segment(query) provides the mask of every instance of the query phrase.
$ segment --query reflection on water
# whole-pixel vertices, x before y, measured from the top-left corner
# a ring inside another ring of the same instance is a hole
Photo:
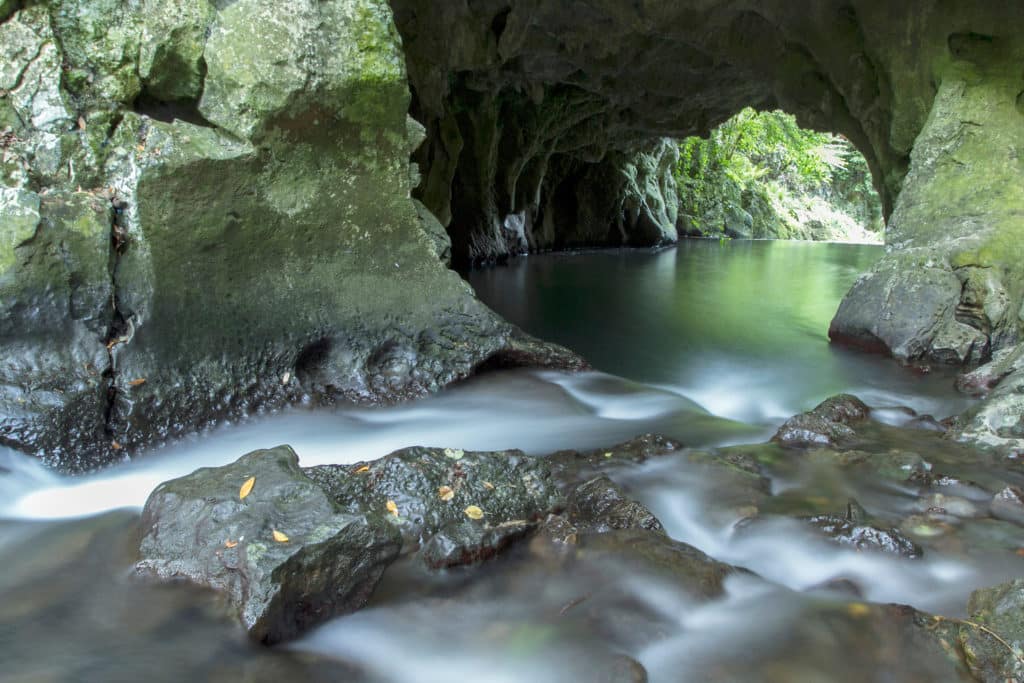
[[[943,534],[918,540],[926,554],[921,561],[863,553],[824,543],[793,516],[837,511],[854,497],[884,526],[897,526],[922,505],[916,490],[803,459],[773,446],[746,446],[770,475],[770,490],[757,493],[761,522],[749,528],[739,522],[752,511],[746,483],[695,465],[689,451],[614,470],[610,476],[659,515],[671,537],[748,571],[729,576],[720,593],[695,591],[692,584],[591,542],[561,553],[528,541],[476,569],[429,573],[415,556],[391,567],[366,610],[332,621],[296,644],[272,651],[254,647],[221,615],[209,593],[180,586],[146,586],[129,580],[137,511],[157,483],[203,466],[227,463],[250,450],[289,442],[307,465],[364,461],[413,444],[479,450],[518,448],[536,454],[609,445],[645,432],[661,432],[697,449],[763,441],[781,420],[840,390],[855,392],[876,408],[904,404],[941,417],[961,409],[948,377],[915,375],[883,359],[830,348],[825,337],[828,322],[848,284],[880,254],[877,248],[818,244],[685,242],[677,250],[538,257],[472,276],[473,283],[491,306],[533,333],[564,343],[588,357],[600,371],[573,375],[536,370],[487,374],[422,401],[384,409],[297,410],[213,430],[98,475],[70,480],[49,473],[24,456],[0,450],[0,652],[21,655],[0,666],[0,679],[20,681],[246,680],[511,681],[630,680],[639,661],[654,681],[935,681],[937,659],[909,625],[857,601],[902,602],[956,616],[973,588],[1021,574],[1018,526],[985,517],[952,519]],[[971,460],[932,433],[901,434],[879,425],[878,449],[919,450],[936,468],[991,490],[1023,478],[980,459]],[[984,505],[970,484],[957,491],[964,505]],[[877,416],[899,423],[902,412],[879,410]]]
[[[532,334],[561,343],[581,353],[600,370],[650,384],[666,386],[689,397],[714,414],[750,423],[777,423],[835,393],[851,391],[873,406],[905,405],[940,418],[961,411],[966,403],[951,390],[952,377],[942,373],[924,377],[899,368],[890,360],[829,346],[826,329],[843,295],[883,252],[877,246],[775,241],[734,241],[686,240],[675,249],[654,253],[629,251],[528,257],[507,266],[472,273],[470,282],[488,305]]]

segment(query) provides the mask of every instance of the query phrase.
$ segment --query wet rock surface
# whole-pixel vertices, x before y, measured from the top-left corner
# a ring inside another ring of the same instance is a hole
[[[410,96],[403,52],[387,3],[382,0],[305,1],[285,8],[248,1],[219,4],[198,0],[127,6],[105,1],[50,4],[5,3],[0,26],[0,233],[0,295],[9,325],[0,328],[0,442],[45,458],[55,468],[79,472],[97,468],[213,423],[291,404],[344,401],[377,405],[419,397],[495,364],[582,368],[584,361],[563,349],[531,339],[484,307],[445,265],[450,250],[441,226],[409,198],[419,172],[410,172],[409,155],[423,140],[423,129],[408,118]]]
[[[968,393],[982,396],[981,401],[956,419],[950,435],[956,440],[982,448],[990,449],[1015,458],[1024,454],[1024,344],[1002,353],[990,363],[958,378],[958,388]]]
[[[997,493],[993,497],[989,508],[993,517],[1007,521],[1013,522],[1024,526],[1024,489],[1014,486],[1008,486]]]
[[[1024,580],[1016,580],[997,586],[978,590],[972,593],[968,606],[970,622],[962,622],[959,630],[960,644],[963,648],[968,665],[976,679],[985,683],[1000,683],[1024,678],[1024,652],[1021,647],[1024,640]]]
[[[481,526],[519,520],[535,522],[560,505],[562,500],[555,486],[549,464],[542,458],[528,456],[520,451],[474,452],[460,449],[412,447],[398,451],[378,460],[347,465],[327,465],[307,468],[303,471],[322,487],[343,510],[389,515],[408,541],[418,542],[450,524],[469,520],[482,522]],[[472,507],[479,508],[479,517],[472,511]]]
[[[827,399],[813,409],[789,419],[777,431],[772,440],[786,446],[807,446],[811,445],[832,446],[853,440],[856,435],[853,426],[867,419],[871,410],[861,401],[852,395],[842,394]]]
[[[255,640],[269,644],[291,639],[332,617],[358,609],[366,602],[386,567],[398,556],[401,541],[397,530],[377,514],[342,514],[324,491],[301,472],[295,452],[286,446],[249,453],[229,466],[201,469],[190,475],[161,484],[148,499],[143,515],[137,573],[165,580],[183,580],[217,590]],[[246,496],[243,486],[252,481]]]
[[[564,505],[564,499],[556,485],[546,459],[528,456],[519,451],[491,452],[473,452],[450,448],[445,449],[414,447],[395,452],[379,460],[342,466],[336,464],[305,469],[310,478],[322,485],[340,508],[349,512],[385,515],[401,533],[410,547],[422,544],[422,558],[432,569],[477,563],[490,558],[534,529],[539,521]]]
[[[567,508],[568,518],[577,529],[587,532],[602,532],[614,530],[643,530],[664,534],[664,528],[659,520],[642,504],[626,497],[622,489],[606,476],[601,476],[582,483],[570,495]]]
[[[835,515],[819,515],[807,519],[807,523],[834,542],[860,550],[868,550],[889,553],[915,559],[924,556],[921,548],[908,539],[896,529],[883,529],[844,517]]]

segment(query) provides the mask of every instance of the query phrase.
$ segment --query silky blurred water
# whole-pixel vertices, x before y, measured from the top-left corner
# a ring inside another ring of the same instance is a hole
[[[792,462],[772,472],[773,508],[755,534],[739,534],[731,481],[720,481],[680,455],[613,472],[612,476],[658,515],[672,537],[755,573],[732,577],[720,598],[701,602],[670,581],[608,556],[582,554],[569,564],[524,544],[471,571],[429,572],[413,557],[392,566],[367,609],[329,623],[287,648],[270,651],[250,645],[206,592],[181,586],[143,586],[129,579],[138,510],[157,483],[208,466],[231,462],[247,451],[288,442],[306,465],[365,461],[412,444],[482,450],[518,448],[539,456],[560,449],[605,447],[648,431],[668,435],[695,449],[765,441],[782,420],[841,390],[856,393],[892,423],[903,413],[883,409],[901,404],[941,418],[965,407],[949,375],[912,373],[887,359],[831,347],[825,331],[844,291],[882,253],[879,247],[804,243],[695,241],[661,252],[630,251],[532,257],[469,277],[484,302],[532,334],[562,343],[590,359],[596,371],[578,374],[524,370],[485,374],[421,401],[383,409],[295,410],[211,430],[97,475],[67,480],[8,450],[0,455],[0,679],[18,681],[148,681],[207,680],[530,681],[601,680],[630,658],[642,664],[652,681],[750,680],[929,680],[930,664],[905,651],[863,645],[862,607],[850,612],[847,599],[817,589],[835,579],[855,585],[864,601],[911,603],[919,608],[959,615],[971,590],[1021,573],[1014,525],[973,522],[927,547],[924,561],[867,554],[825,543],[785,515],[818,500],[840,504],[854,496],[880,518],[896,523],[918,504],[914,492]],[[966,462],[935,435],[923,434],[908,444],[883,434],[893,448],[918,448],[940,466],[988,484],[1012,475]]]
[[[925,376],[898,367],[892,360],[829,345],[827,335],[829,323],[847,289],[884,253],[881,246],[785,241],[744,241],[684,240],[675,248],[653,253],[632,250],[532,256],[505,266],[471,273],[470,280],[483,302],[530,333],[563,344],[583,354],[599,370],[682,393],[716,415],[756,424],[777,423],[835,393],[850,391],[872,405],[905,405],[940,418],[961,411],[967,402],[952,390],[952,375],[940,372]]]

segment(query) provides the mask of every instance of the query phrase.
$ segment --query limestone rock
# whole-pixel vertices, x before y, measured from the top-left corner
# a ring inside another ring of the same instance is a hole
[[[138,574],[166,580],[182,579],[220,591],[253,639],[269,644],[290,639],[332,617],[358,609],[367,601],[385,568],[397,557],[401,545],[398,531],[378,515],[340,513],[325,492],[302,473],[295,452],[287,446],[253,452],[224,467],[200,469],[190,475],[161,484],[148,498],[143,515]],[[242,498],[241,485],[254,476],[251,492]]]

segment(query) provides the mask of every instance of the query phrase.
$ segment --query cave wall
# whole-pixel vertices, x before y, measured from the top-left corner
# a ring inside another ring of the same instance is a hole
[[[751,0],[450,0],[301,0],[286,4],[239,0],[69,0],[46,2],[0,2],[0,441],[72,471],[101,465],[209,424],[289,404],[342,400],[376,404],[420,396],[467,376],[490,361],[580,366],[579,358],[529,339],[481,305],[445,263],[496,259],[520,251],[593,244],[656,244],[674,239],[673,150],[660,139],[705,132],[743,106],[782,107],[808,126],[842,132],[866,154],[891,222],[890,254],[852,291],[832,328],[835,338],[878,347],[908,359],[975,360],[1018,338],[1021,324],[1021,177],[1022,8],[998,3]]]
[[[102,465],[215,422],[289,404],[343,401],[372,404],[416,398],[466,376],[493,356],[518,362],[579,362],[567,353],[532,341],[488,310],[444,263],[450,246],[434,220],[409,197],[418,174],[408,161],[424,130],[408,117],[410,98],[402,49],[389,6],[380,0],[302,0],[285,4],[260,2],[66,0],[52,3],[3,3],[0,24],[0,443],[38,455],[53,465],[72,472]]]
[[[655,244],[673,239],[668,223],[671,205],[654,220],[630,221],[628,207],[637,204],[633,186],[622,182],[639,151],[657,137],[704,134],[744,106],[785,109],[804,126],[844,134],[866,156],[889,223],[887,257],[848,295],[831,327],[832,338],[915,362],[975,363],[1020,337],[1022,325],[1020,229],[1024,200],[1020,194],[1024,69],[1022,57],[1024,8],[1018,4],[917,0],[895,3],[879,0],[822,0],[810,3],[764,0],[663,2],[611,0],[457,0],[439,5],[421,0],[391,0],[403,39],[414,98],[412,113],[427,127],[427,141],[415,154],[426,175],[416,193],[451,233],[456,261],[466,264],[503,258],[511,253],[584,244]],[[614,192],[626,201],[609,206],[606,195]]]

